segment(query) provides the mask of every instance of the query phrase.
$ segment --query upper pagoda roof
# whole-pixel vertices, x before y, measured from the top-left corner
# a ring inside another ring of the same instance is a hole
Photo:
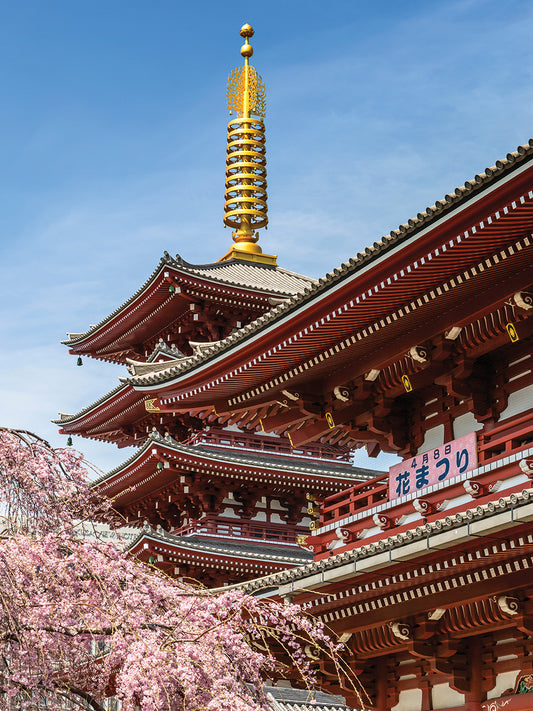
[[[260,313],[272,307],[272,300],[289,298],[317,282],[313,279],[277,266],[232,259],[227,261],[200,265],[189,264],[178,255],[174,258],[165,252],[158,265],[144,284],[128,299],[103,320],[82,333],[68,333],[68,338],[61,343],[70,347],[72,353],[86,354],[122,363],[131,354],[132,346],[159,334],[184,309],[188,310],[191,296],[204,300],[221,303],[230,298],[235,298]],[[180,299],[180,289],[185,289],[189,299]],[[174,286],[175,291],[170,294],[168,286]]]
[[[223,398],[245,388],[244,379],[262,381],[261,371],[272,373],[271,361],[279,356],[279,350],[302,351],[305,342],[320,348],[317,338],[319,329],[328,332],[329,341],[341,341],[340,324],[354,332],[355,319],[367,324],[391,312],[400,299],[409,304],[404,313],[409,313],[419,307],[410,308],[409,301],[440,281],[452,277],[475,259],[487,256],[490,248],[503,246],[531,231],[531,178],[530,174],[533,157],[533,139],[512,153],[412,218],[321,279],[221,341],[183,361],[167,363],[167,368],[159,372],[136,374],[126,380],[136,389],[154,392],[169,387],[180,398],[199,400],[201,391],[212,398],[211,388],[217,385],[217,397]],[[252,340],[263,354],[243,367],[242,352]],[[239,370],[238,384],[227,372],[228,356]],[[446,254],[453,248],[462,255],[462,264]],[[376,321],[375,330],[398,320],[398,315],[393,315],[384,325]],[[215,363],[226,369],[223,377],[214,368]],[[352,292],[360,286],[363,290],[356,301]],[[443,295],[438,293],[422,300],[426,303]],[[492,235],[492,240],[482,239],[483,230]],[[387,258],[387,269],[372,269],[383,263]],[[334,292],[339,304],[329,301]],[[334,367],[331,363],[321,363],[321,368]],[[348,325],[346,311],[353,315]],[[370,309],[374,309],[369,318],[364,314]],[[267,343],[265,336],[275,332]]]
[[[237,286],[252,291],[270,292],[284,296],[290,296],[302,290],[306,285],[317,283],[315,279],[286,269],[275,265],[269,265],[237,259],[233,259],[200,265],[191,264],[183,260],[180,256],[176,255],[175,263],[179,266],[182,272],[201,277],[207,280],[232,286]]]

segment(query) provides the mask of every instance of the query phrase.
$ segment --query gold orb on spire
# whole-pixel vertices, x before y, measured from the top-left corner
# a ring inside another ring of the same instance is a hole
[[[251,37],[254,35],[254,31],[252,27],[247,23],[241,27],[240,31],[240,35],[243,37]]]
[[[238,116],[228,124],[225,204],[224,224],[237,230],[233,234],[234,245],[222,259],[238,258],[276,265],[276,256],[263,254],[258,244],[258,234],[255,230],[268,225],[267,211],[265,134],[263,120],[266,110],[266,93],[263,80],[249,63],[249,59],[254,53],[248,39],[254,35],[254,29],[246,23],[239,32],[246,39],[240,53],[244,58],[244,67],[238,67],[231,72],[228,79],[227,102],[230,113],[235,112]]]

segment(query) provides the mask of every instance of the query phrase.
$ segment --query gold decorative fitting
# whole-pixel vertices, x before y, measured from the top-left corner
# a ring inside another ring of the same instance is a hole
[[[156,404],[158,400],[157,396],[156,398],[147,399],[144,401],[145,409],[148,412],[160,412],[160,408]]]
[[[227,107],[231,114],[233,112],[242,117],[244,114],[244,94],[246,90],[246,78],[245,73],[246,67],[237,67],[230,74],[228,78],[227,95]],[[248,66],[248,109],[250,114],[264,118],[266,113],[266,92],[263,80],[254,67]]]
[[[225,225],[237,230],[232,235],[235,244],[219,261],[235,258],[276,265],[276,256],[263,254],[258,244],[257,229],[268,226],[267,210],[265,133],[263,120],[266,110],[266,94],[264,82],[255,69],[248,62],[254,51],[248,40],[254,35],[253,27],[245,23],[239,33],[246,40],[240,51],[245,61],[244,66],[236,68],[229,74],[227,92],[227,105],[230,113],[236,112],[237,117],[228,123],[224,220]]]

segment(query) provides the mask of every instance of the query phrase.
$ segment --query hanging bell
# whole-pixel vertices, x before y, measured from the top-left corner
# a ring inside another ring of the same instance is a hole
[[[176,289],[174,285],[170,285],[169,287],[169,291],[172,295],[173,294],[176,292]]]
[[[162,470],[164,465],[163,464],[162,462],[158,462],[156,467],[157,471],[161,471]]]
[[[153,555],[150,555],[148,563],[152,565],[155,563],[155,559]]]
[[[76,365],[78,366],[82,366],[83,362],[82,364],[82,359],[83,358],[79,357],[78,356]]]
[[[67,446],[72,446],[73,442],[72,438],[70,435],[67,440]]]

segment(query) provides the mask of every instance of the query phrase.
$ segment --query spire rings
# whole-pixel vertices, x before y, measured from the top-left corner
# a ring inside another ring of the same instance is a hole
[[[224,220],[225,224],[234,228],[242,228],[244,224],[248,224],[250,228],[257,229],[268,224],[267,211],[265,138],[264,125],[261,118],[240,117],[228,122],[228,133],[226,171],[225,214]]]

